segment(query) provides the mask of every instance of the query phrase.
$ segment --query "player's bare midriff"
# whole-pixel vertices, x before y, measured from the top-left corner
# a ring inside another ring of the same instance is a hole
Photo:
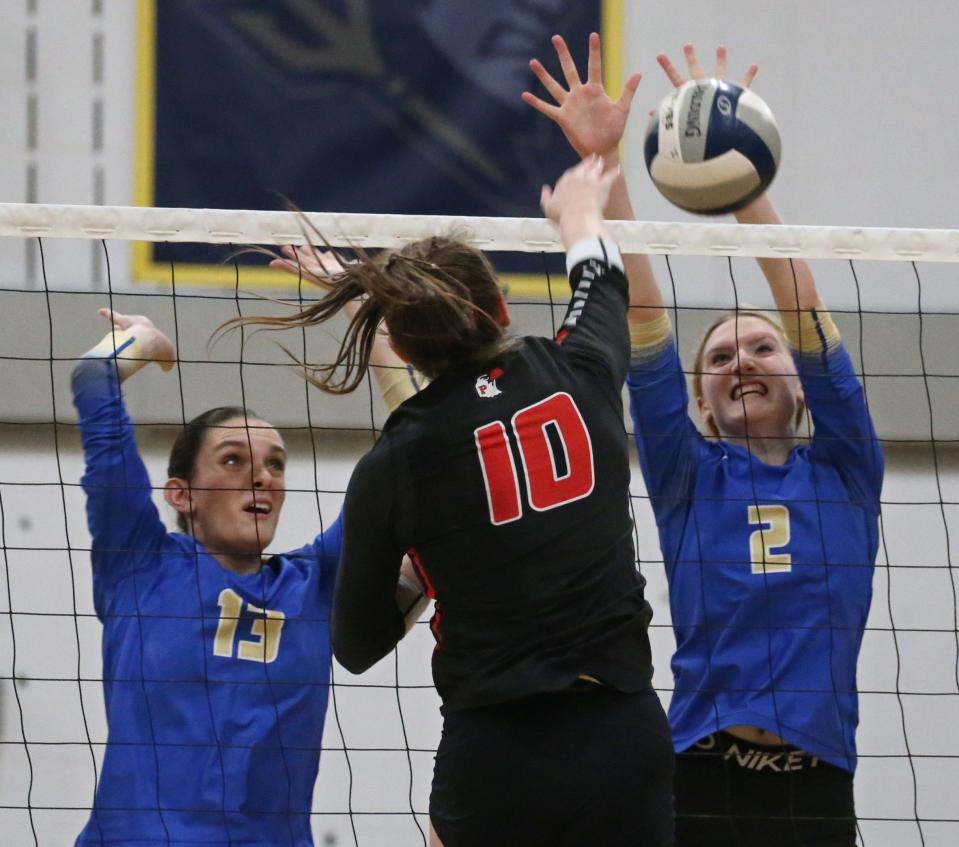
[[[773,746],[780,746],[788,744],[785,740],[776,734],[758,727],[747,725],[734,725],[725,728],[726,732],[738,738],[755,744]]]

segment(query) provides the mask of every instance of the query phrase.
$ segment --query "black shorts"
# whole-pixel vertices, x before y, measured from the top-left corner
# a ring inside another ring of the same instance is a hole
[[[430,804],[431,820],[445,847],[552,847],[598,845],[605,847],[670,847],[673,843],[672,785],[674,759],[668,723],[656,693],[627,694],[584,682],[567,691],[484,708],[446,714],[435,765]]]
[[[825,762],[795,747],[755,745],[719,731],[703,739],[676,757],[675,801],[676,821],[676,847],[767,847],[772,844],[778,847],[855,847],[856,829],[852,773]]]

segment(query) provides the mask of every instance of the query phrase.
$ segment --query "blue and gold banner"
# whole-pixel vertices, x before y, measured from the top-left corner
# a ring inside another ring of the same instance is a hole
[[[287,198],[305,211],[324,211],[495,216],[537,216],[540,185],[552,181],[576,159],[558,128],[519,99],[525,88],[542,95],[527,62],[537,56],[561,79],[549,36],[563,33],[583,68],[589,31],[603,31],[611,88],[619,89],[620,4],[593,0],[257,0],[141,0],[141,103],[137,203],[173,207],[259,209],[284,208]],[[233,280],[227,269],[211,267],[222,259],[222,250],[192,245],[141,245],[133,267],[140,279],[169,279],[171,261],[184,265],[179,277],[199,281]],[[494,255],[501,271],[528,276],[545,272],[540,255]],[[269,282],[270,272],[263,270],[255,281]]]

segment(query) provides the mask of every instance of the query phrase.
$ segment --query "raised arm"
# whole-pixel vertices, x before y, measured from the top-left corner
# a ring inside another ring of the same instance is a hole
[[[810,266],[805,260],[758,258],[758,263],[766,279],[780,315],[787,339],[796,352],[799,373],[815,426],[813,449],[831,459],[854,492],[864,500],[874,503],[877,509],[883,476],[882,452],[869,413],[864,390],[836,327],[821,301]],[[735,214],[739,224],[778,225],[782,222],[768,195],[763,195]],[[705,76],[691,44],[685,44],[684,51],[690,78],[699,80]],[[656,58],[670,80],[677,87],[686,81],[664,54]],[[716,50],[716,78],[725,78],[727,70],[726,48],[721,45]],[[757,74],[757,65],[751,64],[740,83],[748,88]]]
[[[622,257],[606,226],[602,212],[612,183],[618,176],[618,171],[604,171],[601,157],[591,157],[565,172],[553,189],[544,186],[541,202],[544,212],[558,226],[564,244],[572,296],[560,330],[555,338],[571,361],[601,379],[612,379],[608,386],[618,397],[629,361],[629,343],[626,318],[627,296]]]
[[[390,345],[388,330],[384,323],[379,332],[373,348],[370,362],[372,371],[389,411],[393,411],[407,399],[425,387],[427,379],[398,357]],[[305,278],[324,289],[329,278],[342,270],[342,265],[335,253],[310,246],[285,246],[281,248],[283,256],[272,261],[271,266]],[[361,305],[359,300],[347,304],[343,310],[348,319],[352,319]]]
[[[166,530],[152,501],[150,480],[136,447],[132,425],[123,403],[120,384],[150,362],[155,361],[168,371],[174,363],[173,348],[168,339],[146,317],[125,315],[101,308],[100,314],[111,320],[112,328],[102,341],[83,356],[74,368],[72,376],[73,397],[78,413],[85,458],[85,471],[81,481],[87,497],[88,523],[93,540],[93,561],[95,577],[116,576],[135,561],[137,554],[155,549]]]
[[[620,168],[620,146],[625,130],[633,97],[642,78],[636,73],[629,77],[619,98],[613,101],[608,94],[602,80],[602,61],[600,37],[595,32],[590,36],[586,82],[582,80],[564,39],[557,34],[552,39],[565,80],[565,86],[552,77],[539,60],[530,60],[530,68],[554,102],[548,102],[527,91],[522,93],[522,100],[558,124],[576,153],[584,158],[593,155],[601,156],[607,170],[616,170],[617,175],[611,186],[604,214],[610,220],[635,220],[625,178]],[[629,320],[632,325],[659,321],[664,317],[663,302],[648,255],[624,255],[623,261],[629,286],[630,300]]]
[[[760,258],[757,261],[768,283],[776,305],[783,319],[790,340],[798,347],[799,343],[796,314],[821,307],[812,272],[807,262],[800,260]],[[783,223],[767,194],[762,196],[734,214],[737,220],[741,224],[776,225]],[[690,79],[703,79],[705,74],[699,62],[692,44],[686,43],[684,51]],[[675,67],[665,54],[658,54],[657,60],[672,84],[678,88],[687,80]],[[724,79],[727,73],[727,53],[725,45],[720,45],[716,52],[715,78]],[[745,89],[750,86],[758,71],[757,64],[750,64],[740,83]],[[805,337],[803,347],[808,349]]]
[[[111,321],[111,329],[98,344],[86,353],[81,361],[91,359],[101,359],[113,361],[121,383],[151,362],[157,362],[163,371],[170,371],[175,363],[175,352],[172,344],[165,334],[155,326],[150,319],[142,315],[127,315],[102,307],[97,313]]]
[[[588,238],[602,238],[614,243],[605,222],[603,210],[613,182],[619,177],[619,169],[604,172],[604,164],[600,156],[592,156],[577,165],[567,170],[556,183],[555,187],[543,186],[541,197],[541,205],[546,216],[558,226],[564,246],[568,251],[581,240]]]

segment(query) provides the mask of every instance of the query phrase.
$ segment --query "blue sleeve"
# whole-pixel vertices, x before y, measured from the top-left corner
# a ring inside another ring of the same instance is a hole
[[[702,437],[688,416],[688,391],[674,336],[670,337],[662,348],[648,351],[647,355],[633,359],[626,382],[630,399],[630,408],[641,469],[658,525],[662,531],[678,519],[684,520],[695,488],[697,463]]]
[[[79,415],[79,425],[84,452],[85,470],[81,482],[87,498],[87,520],[92,539],[91,561],[93,566],[95,589],[99,589],[143,565],[161,547],[167,532],[151,498],[152,488],[146,469],[137,450],[131,421],[124,406],[113,359],[90,358],[81,360],[72,371],[73,398]]]
[[[629,360],[629,335],[626,317],[628,304],[627,284],[618,247],[599,238],[587,238],[572,246],[567,254],[572,297],[556,339],[571,360],[584,367],[600,378],[607,380],[620,393]]]
[[[823,352],[805,354],[793,353],[814,425],[812,457],[829,461],[837,468],[852,496],[863,505],[870,505],[878,512],[884,469],[883,453],[869,413],[864,390],[845,347],[841,343]]]

